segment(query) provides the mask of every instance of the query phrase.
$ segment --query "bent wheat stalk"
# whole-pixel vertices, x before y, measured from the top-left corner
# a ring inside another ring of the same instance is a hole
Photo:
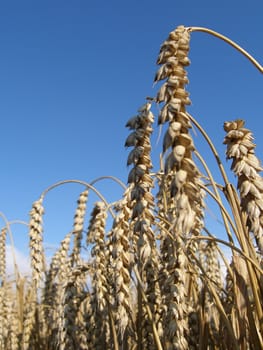
[[[6,275],[6,239],[9,233],[13,254],[15,249],[9,221],[0,213],[5,223],[0,239],[0,347],[13,350],[62,349],[156,350],[221,349],[262,349],[263,289],[262,267],[263,239],[263,181],[260,174],[263,169],[255,154],[252,132],[244,127],[244,122],[240,120],[225,123],[227,155],[233,162],[231,167],[238,179],[238,191],[230,181],[225,167],[210,137],[201,125],[187,110],[191,102],[186,86],[189,82],[186,69],[190,62],[188,55],[193,32],[205,32],[226,42],[243,55],[262,73],[263,68],[251,55],[230,39],[208,28],[179,26],[171,32],[161,47],[157,62],[160,66],[155,77],[155,83],[162,82],[156,97],[150,98],[127,123],[130,132],[125,145],[130,148],[127,163],[130,168],[127,186],[116,177],[102,176],[90,182],[75,180],[60,181],[47,188],[33,205],[30,215],[29,233],[32,274],[22,279],[14,255],[15,277]],[[43,203],[49,191],[69,183],[81,185],[83,190],[79,195],[72,228],[62,241],[53,256],[49,256],[43,247]],[[155,171],[151,152],[154,127],[154,118],[152,111],[155,103],[159,109],[158,124],[165,126],[160,168]],[[218,207],[224,220],[220,227],[227,233],[227,241],[210,232],[205,225],[206,198]],[[192,126],[201,134],[215,157],[223,183],[215,182],[214,170],[196,150],[191,130]],[[95,187],[100,180],[109,180],[123,191],[122,199],[109,202]],[[90,211],[87,202],[89,192],[94,192],[99,199]],[[89,213],[90,217],[88,228],[84,230],[85,218]],[[225,252],[224,247],[230,248],[230,258]]]
[[[225,36],[215,31],[208,28],[202,27],[188,27],[189,32],[204,32],[214,36],[224,41],[233,47],[247,58],[262,74],[263,72],[263,66],[251,55],[239,45],[232,40]]]

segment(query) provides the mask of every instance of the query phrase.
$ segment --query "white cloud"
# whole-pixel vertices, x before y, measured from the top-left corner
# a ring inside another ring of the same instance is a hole
[[[6,272],[8,276],[13,275],[14,275],[14,262],[13,251],[15,256],[17,266],[20,274],[23,275],[30,275],[31,271],[30,266],[30,261],[29,256],[27,256],[22,252],[15,248],[12,249],[12,246],[7,244],[6,247]]]
[[[230,264],[232,260],[232,253],[231,249],[227,246],[223,244],[219,244],[219,246],[225,258],[227,263]],[[221,256],[222,255],[219,255],[219,259],[221,270],[223,274],[223,275],[224,280],[227,274],[227,267]]]

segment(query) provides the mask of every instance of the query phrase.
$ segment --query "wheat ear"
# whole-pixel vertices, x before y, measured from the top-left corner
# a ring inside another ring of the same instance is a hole
[[[44,209],[42,203],[43,199],[42,197],[33,203],[32,209],[30,212],[29,233],[30,243],[31,269],[32,267],[32,279],[37,289],[43,277],[43,273],[45,270],[44,252],[43,245],[43,236],[42,217],[44,213]]]
[[[185,69],[190,63],[188,56],[190,37],[189,32],[184,26],[178,26],[169,36],[161,47],[157,63],[162,65],[155,75],[155,81],[166,80],[157,94],[157,103],[163,103],[159,117],[159,124],[169,123],[163,142],[163,151],[165,155],[164,174],[159,175],[160,190],[158,196],[160,211],[159,217],[163,217],[162,224],[165,230],[161,230],[161,249],[163,265],[162,273],[164,302],[166,306],[164,317],[165,338],[167,339],[168,348],[186,349],[188,328],[187,322],[188,309],[186,292],[187,281],[187,273],[189,262],[186,248],[186,240],[192,235],[198,235],[203,226],[204,193],[201,189],[200,173],[192,158],[192,153],[195,148],[190,132],[191,124],[186,108],[191,102],[185,87],[188,82],[187,73]],[[166,236],[166,230],[170,232],[175,239]]]
[[[6,275],[6,236],[7,230],[5,227],[1,230],[0,237],[0,284],[3,285]]]
[[[116,215],[109,235],[109,239],[112,249],[110,249],[113,271],[114,306],[116,317],[116,328],[120,339],[119,343],[122,344],[124,340],[124,335],[129,324],[129,320],[133,312],[131,305],[131,294],[130,289],[131,279],[130,275],[132,258],[131,255],[131,250],[129,238],[130,234],[129,229],[129,221],[131,217],[131,210],[127,204],[128,202],[127,197],[131,195],[129,187],[125,192],[122,198],[115,206]]]
[[[74,220],[73,230],[74,240],[74,244],[71,256],[72,261],[71,263],[73,267],[76,264],[81,264],[81,245],[83,232],[85,215],[86,213],[86,209],[89,191],[88,189],[87,189],[82,192],[81,193],[78,200],[78,205],[75,213]]]
[[[136,247],[135,254],[135,259],[141,279],[146,285],[145,293],[148,298],[148,305],[151,309],[154,316],[159,320],[161,298],[157,280],[159,259],[153,229],[154,221],[154,214],[153,210],[155,205],[153,196],[151,192],[154,186],[151,174],[152,165],[151,156],[151,142],[150,138],[153,130],[154,115],[151,111],[151,103],[148,102],[139,108],[138,115],[130,119],[126,125],[132,131],[126,141],[125,145],[129,147],[133,146],[132,150],[129,154],[127,164],[133,166],[128,177],[128,181],[131,186],[131,201],[130,206],[132,210],[131,225],[133,246]],[[147,312],[142,299],[141,292],[141,288],[138,287],[138,305],[137,320],[139,340],[143,347],[150,349],[155,346],[152,329],[152,322],[156,322],[155,317],[151,320],[148,319]],[[159,334],[162,335],[161,325],[159,322]]]
[[[226,154],[228,159],[233,159],[231,168],[238,177],[238,186],[240,193],[242,210],[247,214],[248,218],[247,223],[251,232],[253,232],[260,253],[263,254],[263,180],[260,173],[263,169],[258,158],[255,156],[255,149],[256,145],[253,142],[253,136],[250,130],[245,128],[243,120],[236,120],[232,122],[225,122],[224,128],[227,133],[224,142],[227,146]]]

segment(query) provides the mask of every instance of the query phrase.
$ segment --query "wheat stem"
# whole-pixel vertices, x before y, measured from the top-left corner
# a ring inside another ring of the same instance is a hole
[[[262,74],[263,72],[263,66],[251,55],[239,45],[235,42],[227,37],[213,30],[203,27],[188,27],[189,32],[204,32],[216,37],[224,41],[233,47],[247,58]]]
[[[229,182],[226,172],[223,166],[222,162],[216,149],[211,139],[204,129],[203,128],[192,115],[187,112],[186,114],[191,121],[199,130],[204,137],[208,144],[214,156],[219,167],[219,169],[222,175],[225,184],[228,184]]]
[[[211,172],[208,166],[203,158],[199,152],[195,151],[195,153],[198,158],[201,162],[209,178],[216,196],[218,203],[221,203],[220,208],[221,213],[224,223],[228,237],[231,242],[233,242],[233,239],[226,216],[223,210],[222,209],[223,204],[221,198],[221,197],[219,194],[218,189]]]
[[[147,298],[144,292],[144,289],[142,280],[141,280],[139,272],[136,266],[135,266],[133,270],[137,279],[138,285],[141,291],[141,295],[146,305],[146,309],[148,314],[149,319],[150,319],[153,330],[154,337],[155,343],[157,347],[158,350],[163,350],[161,343],[156,326],[154,320],[151,310],[148,304]]]

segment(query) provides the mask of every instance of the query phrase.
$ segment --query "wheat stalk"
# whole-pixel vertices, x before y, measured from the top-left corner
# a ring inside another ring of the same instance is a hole
[[[22,344],[22,348],[26,350],[27,350],[33,347],[34,348],[36,344],[36,339],[37,335],[36,330],[36,314],[37,304],[36,300],[37,298],[35,286],[35,280],[33,280],[33,285],[29,286],[27,292],[24,303],[23,322]]]
[[[103,202],[98,202],[94,205],[87,233],[87,244],[92,244],[91,254],[93,258],[92,265],[92,292],[90,304],[92,312],[90,318],[91,321],[98,319],[96,326],[98,325],[100,329],[103,329],[104,335],[102,340],[96,331],[93,336],[88,335],[89,340],[94,347],[105,347],[110,341],[110,329],[108,309],[109,305],[108,295],[107,294],[109,289],[108,278],[108,260],[107,262],[108,255],[105,254],[105,228],[107,216],[107,208]]]
[[[240,191],[241,201],[241,208],[248,216],[248,223],[249,228],[253,233],[260,252],[263,255],[263,180],[259,173],[263,170],[259,160],[255,154],[255,149],[256,145],[253,142],[253,136],[250,130],[244,128],[244,121],[240,120],[237,120],[232,122],[227,122],[224,124],[224,128],[227,133],[224,142],[227,146],[226,154],[228,159],[233,159],[231,168],[238,177],[238,187]]]
[[[138,115],[129,120],[126,125],[129,129],[134,130],[128,137],[125,144],[128,147],[133,146],[132,150],[129,154],[127,164],[133,166],[128,177],[128,181],[131,186],[131,201],[130,206],[132,210],[131,225],[130,229],[134,231],[131,237],[135,251],[135,263],[137,264],[141,280],[146,284],[145,293],[148,301],[147,306],[152,310],[153,319],[149,320],[147,314],[141,295],[141,288],[138,288],[137,293],[138,300],[137,323],[138,342],[144,347],[150,349],[155,348],[155,341],[152,330],[152,323],[160,319],[160,308],[161,300],[160,291],[157,280],[159,260],[154,233],[152,228],[154,224],[154,215],[153,210],[155,205],[154,198],[151,191],[154,186],[152,177],[150,176],[152,167],[151,156],[151,143],[150,138],[153,130],[152,125],[154,121],[154,117],[151,111],[151,103],[147,102],[138,109]],[[161,323],[158,321],[158,327],[159,335],[162,336],[162,330]]]
[[[263,349],[263,281],[262,277],[263,229],[263,184],[261,174],[262,166],[255,154],[255,145],[251,131],[244,127],[244,120],[234,120],[224,124],[227,159],[233,159],[231,168],[238,179],[237,184],[239,195],[230,181],[222,161],[209,136],[197,120],[186,111],[191,102],[185,86],[189,83],[186,69],[189,64],[190,33],[205,32],[226,42],[240,52],[262,73],[263,68],[251,55],[230,39],[208,28],[179,26],[171,32],[161,47],[157,62],[160,66],[155,77],[155,83],[163,82],[155,98],[150,98],[126,124],[130,131],[125,143],[129,151],[127,164],[130,168],[127,187],[118,179],[111,176],[102,176],[88,183],[80,180],[64,180],[49,186],[33,204],[29,222],[29,240],[32,274],[22,278],[16,263],[15,249],[10,224],[19,221],[8,221],[4,214],[0,213],[5,225],[0,234],[0,348],[10,350],[96,349],[123,350],[182,350],[186,349],[213,350]],[[76,184],[84,187],[78,198],[72,230],[67,234],[52,257],[46,256],[43,246],[43,201],[49,191],[67,184]],[[218,207],[222,216],[221,226],[228,240],[221,239],[212,234],[205,225],[205,192]],[[219,168],[223,185],[215,181],[212,170],[195,147],[191,132],[192,124],[207,142]],[[160,111],[157,122],[165,127],[159,170],[155,170],[151,154],[154,125],[153,106],[155,102]],[[123,197],[112,204],[95,187],[98,182],[105,179],[113,181],[123,188]],[[15,272],[14,277],[6,274],[6,234],[11,242]],[[85,217],[88,213],[87,201],[90,190],[99,198],[92,209],[88,228],[84,229]],[[228,248],[231,254],[229,261],[220,245]],[[222,270],[221,259],[225,264],[226,273]],[[201,163],[205,176],[199,169]]]
[[[114,307],[116,315],[116,329],[118,334],[120,334],[120,344],[124,343],[124,336],[126,328],[129,324],[129,320],[133,312],[131,304],[131,297],[130,286],[131,280],[130,276],[131,266],[131,251],[129,239],[130,232],[129,231],[129,221],[131,217],[131,210],[127,205],[128,201],[126,196],[130,196],[129,189],[128,187],[123,197],[115,206],[116,215],[109,235],[109,239],[111,247],[110,251],[113,270],[113,289]]]
[[[185,246],[185,241],[190,234],[198,235],[203,226],[203,212],[204,204],[203,200],[204,194],[200,187],[200,173],[192,159],[192,153],[195,148],[189,130],[191,126],[190,120],[186,112],[186,106],[190,104],[189,95],[185,88],[188,80],[185,68],[191,63],[188,57],[190,36],[185,27],[179,25],[169,36],[161,47],[157,63],[162,65],[156,74],[155,81],[167,79],[159,91],[157,97],[157,103],[164,103],[159,116],[159,124],[170,122],[163,142],[163,152],[168,154],[165,160],[163,176],[159,175],[160,188],[159,193],[160,216],[171,223],[167,226],[164,222],[164,227],[174,234],[175,240],[168,237],[161,231],[162,242],[161,249],[163,260],[162,277],[164,281],[163,289],[164,301],[167,306],[165,313],[165,337],[169,343],[168,348],[175,346],[179,349],[187,349],[187,322],[188,306],[186,300],[187,271],[189,263]],[[173,275],[169,274],[169,270],[173,270]]]
[[[6,275],[6,236],[7,230],[4,226],[4,228],[2,228],[0,235],[0,282],[2,286],[4,282]]]
[[[73,269],[71,269],[66,281],[64,283],[61,290],[59,305],[58,316],[58,326],[57,345],[60,350],[69,349],[74,349],[79,346],[79,341],[78,336],[80,331],[78,321],[77,323],[78,310],[82,300],[85,298],[84,286],[85,274],[88,269],[84,266],[78,266]]]
[[[30,214],[29,230],[30,244],[31,265],[32,269],[32,279],[37,289],[39,285],[43,275],[43,271],[45,271],[44,251],[43,246],[43,239],[42,235],[43,231],[42,224],[42,217],[44,213],[44,209],[42,205],[43,198],[41,197],[40,199],[34,202]]]
[[[74,266],[74,264],[81,264],[81,255],[80,257],[81,249],[82,236],[83,234],[84,222],[86,211],[87,202],[89,190],[87,189],[82,192],[81,193],[78,200],[78,205],[75,213],[74,220],[73,230],[74,238],[74,245],[71,258],[72,260],[72,266]]]

